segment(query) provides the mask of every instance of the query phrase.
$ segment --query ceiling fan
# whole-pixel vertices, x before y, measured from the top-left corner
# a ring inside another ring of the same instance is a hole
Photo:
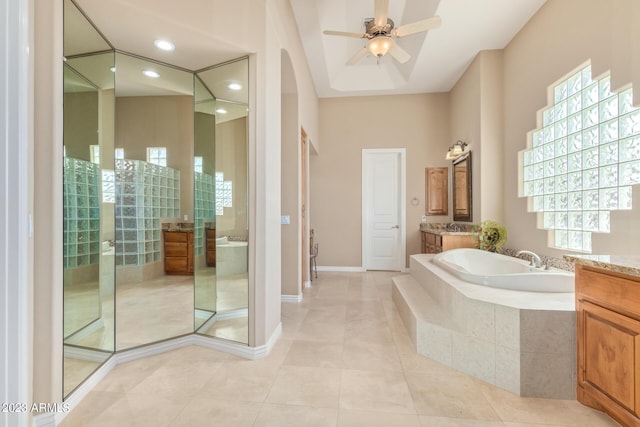
[[[394,39],[438,28],[441,24],[441,18],[436,16],[408,24],[402,25],[396,28],[393,21],[388,18],[388,0],[374,0],[374,18],[365,22],[366,26],[366,33],[357,33],[326,30],[322,32],[327,35],[350,37],[368,39],[367,44],[350,59],[346,64],[353,65],[357,63],[369,53],[376,57],[378,62],[382,56],[388,53],[397,60],[401,64],[406,63],[411,57],[408,53],[397,44]]]

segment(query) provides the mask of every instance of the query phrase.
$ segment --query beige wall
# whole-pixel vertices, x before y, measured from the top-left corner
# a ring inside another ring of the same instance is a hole
[[[224,207],[224,215],[216,215],[216,236],[231,236],[246,240],[248,231],[247,222],[247,177],[248,173],[247,152],[247,135],[246,118],[240,118],[216,125],[216,171],[224,173],[224,179],[232,181],[232,207]]]
[[[116,148],[124,148],[126,159],[147,161],[147,147],[167,147],[167,166],[180,171],[180,219],[185,215],[189,215],[189,220],[193,219],[193,129],[194,123],[193,96],[150,96],[146,97],[116,97],[115,144]]]
[[[282,94],[282,163],[281,168],[282,172],[282,214],[290,217],[290,225],[281,225],[282,233],[282,295],[298,296],[301,292],[300,225],[299,192],[300,136],[297,112],[298,107],[297,94]]]
[[[449,133],[449,98],[447,94],[422,94],[416,95],[327,98],[320,101],[320,120],[322,140],[322,152],[310,158],[310,221],[321,249],[317,263],[322,266],[362,267],[361,231],[362,203],[362,149],[383,148],[406,148],[407,167],[406,172],[406,196],[407,256],[420,252],[419,224],[425,211],[425,168],[432,166],[448,166],[449,162],[444,159],[450,140]],[[429,217],[431,221],[448,221],[449,217]],[[420,200],[419,206],[412,206],[410,201],[414,196]]]
[[[504,50],[504,138],[505,142],[504,173],[505,222],[509,237],[507,246],[517,249],[529,249],[545,254],[558,256],[568,251],[553,250],[547,246],[547,232],[536,228],[536,214],[527,212],[527,198],[517,198],[518,185],[517,152],[526,148],[526,133],[536,128],[536,113],[547,105],[547,87],[591,58],[594,77],[611,68],[613,85],[617,87],[632,81],[636,83],[635,99],[637,106],[640,92],[640,51],[637,25],[630,24],[640,22],[640,4],[633,0],[602,1],[598,0],[549,0]],[[636,187],[634,191],[634,209],[630,211],[613,211],[611,217],[611,234],[593,234],[593,254],[627,254],[640,252],[640,206],[637,202],[640,189]]]
[[[63,196],[62,185],[63,169],[61,161],[52,161],[52,159],[62,159],[63,153],[62,131],[63,127],[62,103],[63,99],[62,86],[63,77],[61,60],[62,54],[62,5],[55,2],[34,2],[35,21],[34,48],[34,140],[33,175],[33,208],[34,220],[33,241],[34,251],[33,274],[33,377],[33,402],[62,402],[63,328],[63,267],[62,212]]]
[[[503,153],[502,118],[502,51],[493,50],[480,52],[450,92],[451,144],[460,139],[470,145],[465,149],[472,152],[472,189],[473,201],[472,222],[476,223],[488,219],[503,221],[503,175],[502,171]]]
[[[90,145],[98,145],[99,141],[99,119],[100,121],[99,94],[97,90],[93,92],[67,93],[64,94],[64,125],[63,130],[65,151],[67,156],[72,158],[90,161]]]

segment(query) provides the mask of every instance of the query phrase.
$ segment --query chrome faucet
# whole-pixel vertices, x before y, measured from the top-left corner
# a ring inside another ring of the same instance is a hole
[[[529,264],[535,268],[539,268],[542,267],[542,261],[540,257],[538,255],[531,251],[525,250],[521,250],[516,253],[516,256],[525,255],[530,255],[531,257],[531,264]]]
[[[447,229],[451,231],[458,232],[460,231],[460,226],[458,224],[454,223],[450,223],[447,227]]]

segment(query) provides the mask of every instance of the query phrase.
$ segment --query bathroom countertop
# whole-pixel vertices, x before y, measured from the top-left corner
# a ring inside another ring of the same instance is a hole
[[[466,228],[470,228],[473,226],[468,226],[462,225],[460,231],[453,231],[448,229],[441,224],[435,223],[420,223],[420,231],[426,232],[438,235],[477,235],[478,233]]]
[[[629,256],[617,255],[564,255],[564,259],[575,264],[599,268],[613,272],[640,277],[640,256],[638,255]]]

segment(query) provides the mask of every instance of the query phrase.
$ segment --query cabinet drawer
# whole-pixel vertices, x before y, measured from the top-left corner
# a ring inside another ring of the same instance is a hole
[[[169,232],[165,231],[164,234],[164,238],[165,242],[185,242],[185,244],[188,240],[188,234],[190,233],[184,232],[175,232],[173,231]]]
[[[168,272],[188,272],[188,261],[186,257],[165,257],[165,270]]]
[[[166,257],[187,257],[188,252],[188,248],[186,242],[184,243],[169,242],[165,242],[164,248]]]
[[[617,277],[606,273],[585,268],[582,266],[576,266],[576,287],[575,291],[577,300],[586,300],[596,304],[613,310],[640,321],[640,282],[636,279]]]

